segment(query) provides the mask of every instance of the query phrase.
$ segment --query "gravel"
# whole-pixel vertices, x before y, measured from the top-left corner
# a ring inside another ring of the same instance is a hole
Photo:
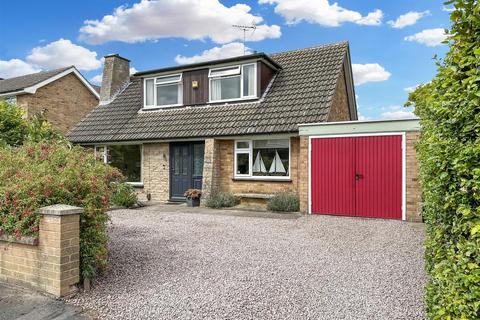
[[[423,291],[426,280],[423,258],[424,226],[420,224],[395,221],[328,216],[284,216],[276,214],[213,210],[169,205],[158,205],[140,209],[112,211],[110,254],[111,271],[104,277],[100,278],[91,291],[79,294],[67,301],[93,311],[102,319],[366,319],[424,319]]]

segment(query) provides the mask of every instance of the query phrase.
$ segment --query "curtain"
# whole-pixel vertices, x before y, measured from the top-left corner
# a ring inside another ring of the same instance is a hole
[[[221,100],[221,79],[212,79],[211,82],[211,99],[212,101]]]
[[[245,96],[253,96],[255,92],[255,69],[254,65],[245,65],[243,68],[243,87],[244,85],[243,94]]]

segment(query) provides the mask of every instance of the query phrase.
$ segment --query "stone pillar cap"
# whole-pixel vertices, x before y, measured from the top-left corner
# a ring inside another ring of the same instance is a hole
[[[38,210],[39,214],[44,215],[50,215],[61,216],[79,214],[83,212],[83,208],[69,205],[61,204],[54,204],[56,205],[52,205],[44,207],[43,207]]]

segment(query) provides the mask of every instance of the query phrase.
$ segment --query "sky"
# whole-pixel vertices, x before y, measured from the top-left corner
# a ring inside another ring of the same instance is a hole
[[[452,8],[443,6],[443,1],[423,0],[374,0],[370,1],[346,0],[268,0],[247,1],[237,0],[160,0],[156,1],[138,0],[131,1],[95,0],[72,1],[56,0],[0,1],[0,78],[7,78],[74,64],[91,83],[100,84],[104,55],[116,53],[131,60],[131,72],[234,56],[243,54],[243,32],[231,26],[235,24],[256,26],[255,31],[246,33],[245,51],[272,53],[344,41],[349,41],[360,120],[412,117],[412,110],[403,107],[409,92],[419,84],[427,82],[437,73],[434,56],[443,57],[449,47],[441,43],[445,36],[444,30],[450,27],[449,15]]]

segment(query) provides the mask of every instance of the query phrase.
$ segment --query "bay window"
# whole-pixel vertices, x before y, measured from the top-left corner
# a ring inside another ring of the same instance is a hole
[[[209,73],[210,85],[210,102],[219,102],[239,99],[256,98],[256,64],[252,63],[239,66],[223,67],[222,68],[210,69]]]
[[[240,178],[257,178],[274,179],[289,178],[290,174],[290,143],[289,139],[270,139],[268,140],[241,140],[235,141],[234,167],[235,173],[235,177]]]
[[[183,101],[183,97],[182,74],[173,74],[175,75],[170,75],[147,79],[144,80],[144,104],[145,108],[169,107],[182,105]]]
[[[118,169],[124,176],[127,182],[134,184],[142,184],[141,169],[141,165],[142,157],[141,153],[142,145],[109,145],[107,146],[96,146],[95,151],[96,157],[108,164]]]

